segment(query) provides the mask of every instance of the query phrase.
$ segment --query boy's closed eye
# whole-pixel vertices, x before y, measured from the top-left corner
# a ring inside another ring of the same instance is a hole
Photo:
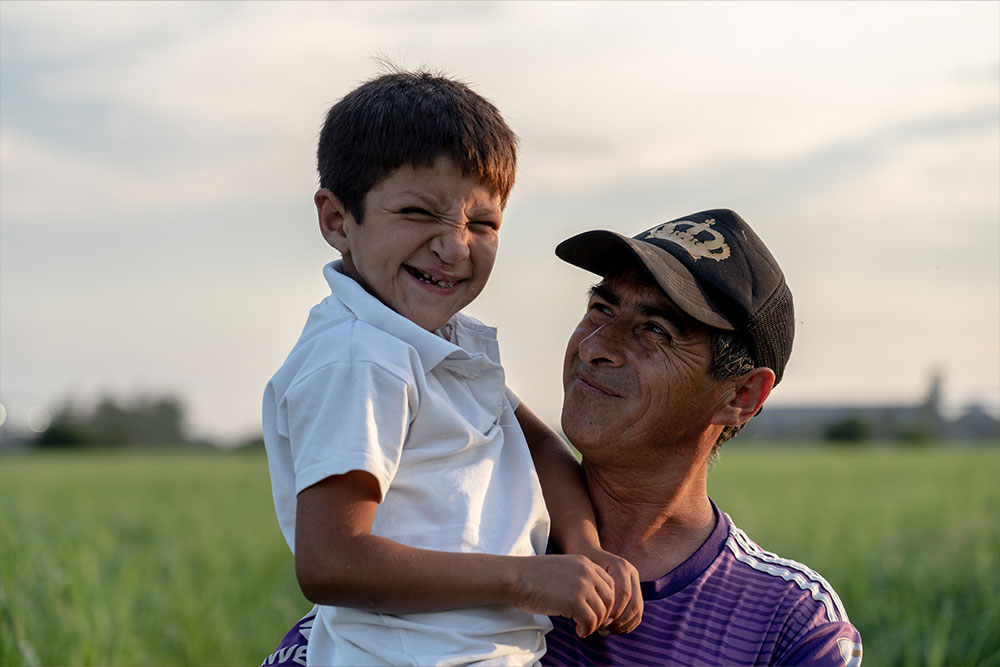
[[[420,207],[414,206],[408,206],[400,209],[399,213],[408,217],[431,221],[441,220],[442,216],[438,215]],[[490,219],[475,219],[468,221],[467,226],[477,227],[486,231],[495,231],[499,230],[500,225],[499,221]]]
[[[400,210],[400,214],[416,217],[435,219],[438,217],[425,209],[418,207],[405,207]]]

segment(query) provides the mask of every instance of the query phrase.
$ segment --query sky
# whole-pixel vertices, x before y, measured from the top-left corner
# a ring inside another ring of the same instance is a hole
[[[380,56],[406,67],[441,68],[495,102],[522,141],[518,180],[505,213],[500,252],[489,286],[466,311],[498,328],[508,382],[550,424],[558,424],[563,351],[595,277],[554,257],[556,243],[582,230],[610,229],[630,235],[695,211],[732,207],[753,226],[782,265],[795,299],[797,334],[792,358],[770,404],[911,403],[922,399],[933,372],[943,375],[945,405],[955,412],[973,403],[1000,415],[1000,2],[637,2],[245,2],[0,2],[0,7],[0,399],[10,430],[69,399],[84,405],[102,395],[175,394],[186,403],[190,427],[197,436],[232,441],[258,432],[262,388],[296,341],[310,307],[328,294],[321,267],[336,256],[319,235],[313,203],[316,139],[326,108],[378,71]]]

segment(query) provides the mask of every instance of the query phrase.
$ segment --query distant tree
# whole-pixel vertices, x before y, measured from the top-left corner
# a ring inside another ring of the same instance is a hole
[[[237,442],[233,449],[244,451],[258,450],[263,451],[265,450],[265,444],[262,435],[259,434],[253,435]]]
[[[858,416],[851,416],[829,424],[824,430],[824,439],[832,443],[843,444],[859,444],[867,441],[871,438],[872,432],[871,425],[865,420]]]
[[[107,445],[123,445],[129,441],[130,422],[132,417],[128,410],[119,405],[113,397],[105,395],[99,400],[95,409],[86,426],[95,440]]]
[[[161,397],[157,398],[143,397],[135,401],[128,412],[127,432],[129,441],[144,444],[154,444],[187,442],[183,427],[184,415],[180,402],[175,397]]]
[[[184,410],[180,401],[172,396],[139,396],[128,402],[122,402],[109,395],[103,395],[90,412],[76,408],[68,401],[56,410],[50,427],[36,438],[36,444],[44,446],[77,446],[90,444],[108,446],[154,445],[163,444],[184,444],[190,442],[184,429]]]
[[[909,446],[921,446],[930,444],[935,439],[935,431],[927,422],[918,420],[899,429],[895,434],[894,438],[898,444]]]
[[[35,440],[36,445],[47,447],[76,446],[86,445],[92,443],[89,430],[85,424],[84,419],[69,401],[64,401],[53,413],[50,425],[46,430],[38,434]]]

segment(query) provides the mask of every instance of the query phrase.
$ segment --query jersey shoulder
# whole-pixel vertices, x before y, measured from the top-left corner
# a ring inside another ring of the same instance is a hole
[[[800,562],[782,557],[759,546],[730,520],[728,534],[722,551],[748,581],[774,589],[784,589],[787,596],[810,602],[824,611],[827,622],[849,622],[846,611],[837,593],[827,580],[814,570]]]

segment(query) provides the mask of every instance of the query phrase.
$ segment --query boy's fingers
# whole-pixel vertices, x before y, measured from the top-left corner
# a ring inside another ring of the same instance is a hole
[[[627,608],[630,602],[633,592],[632,585],[632,581],[628,571],[625,568],[612,566],[607,569],[613,580],[614,592],[614,598],[609,609],[609,617],[605,623],[608,624],[621,616]]]
[[[599,625],[600,614],[598,613],[588,604],[576,614],[573,616],[576,623],[576,633],[580,638],[588,636],[598,629]]]
[[[607,629],[610,634],[622,634],[630,632],[636,628],[641,621],[643,609],[641,595],[637,595],[628,606],[622,615],[617,618],[611,623]]]
[[[602,634],[621,634],[629,632],[635,629],[641,621],[643,609],[643,602],[640,583],[637,572],[633,567],[622,586],[628,589],[619,596],[616,588],[616,612],[611,617],[611,621],[601,628]]]
[[[580,611],[580,617],[575,619],[577,623],[577,634],[582,637],[588,636],[609,622],[611,618],[611,607],[615,600],[614,581],[603,569],[595,567],[594,571],[597,575],[593,588],[585,599],[583,607]]]
[[[613,582],[603,582],[606,584],[595,588],[596,598],[591,602],[596,616],[595,623],[591,631],[592,632],[609,623],[613,616],[611,616],[611,609],[614,602],[614,591]]]
[[[605,584],[613,590],[615,583],[615,577],[601,566],[594,564],[594,570]]]
[[[629,607],[634,604],[633,598],[637,596],[637,591],[633,586],[633,582],[631,577],[628,572],[618,571],[619,576],[615,579],[615,598],[614,607],[610,616],[612,620],[617,619],[624,614]]]

